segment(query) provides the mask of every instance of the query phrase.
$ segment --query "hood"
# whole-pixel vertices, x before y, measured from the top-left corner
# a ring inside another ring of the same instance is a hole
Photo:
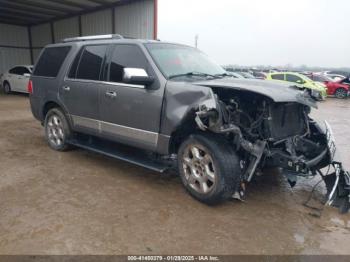
[[[316,108],[317,108],[316,102],[307,92],[300,90],[298,86],[280,82],[274,81],[251,79],[243,79],[225,78],[220,79],[210,80],[195,82],[191,84],[209,87],[214,88],[224,88],[231,89],[239,91],[251,92],[263,95],[270,98],[275,102],[295,102]]]

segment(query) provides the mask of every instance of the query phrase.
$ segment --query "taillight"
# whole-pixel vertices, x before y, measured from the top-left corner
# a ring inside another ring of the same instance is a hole
[[[27,88],[27,90],[29,94],[33,94],[33,85],[32,80],[29,80]]]

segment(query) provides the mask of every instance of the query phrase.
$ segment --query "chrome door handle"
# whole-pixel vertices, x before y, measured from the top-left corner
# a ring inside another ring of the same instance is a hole
[[[107,97],[112,98],[116,98],[117,97],[117,93],[112,91],[108,91],[105,93]]]
[[[68,92],[69,90],[70,92],[70,87],[68,86],[63,86],[63,90]]]

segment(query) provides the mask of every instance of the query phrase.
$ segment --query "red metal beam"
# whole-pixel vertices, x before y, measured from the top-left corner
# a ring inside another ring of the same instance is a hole
[[[156,41],[158,38],[158,0],[154,0],[154,23],[153,32],[154,32],[153,36]]]

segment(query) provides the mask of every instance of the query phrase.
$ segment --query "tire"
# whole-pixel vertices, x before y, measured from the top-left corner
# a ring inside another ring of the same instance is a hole
[[[9,83],[8,82],[4,82],[3,86],[3,90],[5,94],[10,94],[11,92],[11,87]]]
[[[238,157],[231,146],[229,146],[226,140],[219,136],[211,134],[202,133],[192,135],[182,143],[178,151],[178,168],[182,183],[191,196],[200,201],[209,205],[218,204],[226,200],[230,199],[235,192],[239,187],[241,179],[241,171]]]
[[[54,150],[59,151],[66,151],[72,148],[67,142],[72,136],[72,132],[66,117],[64,113],[58,108],[50,109],[46,115],[44,124],[45,132],[45,136],[49,146]]]
[[[347,97],[347,91],[343,88],[338,88],[335,93],[335,97],[341,99],[343,99]]]

